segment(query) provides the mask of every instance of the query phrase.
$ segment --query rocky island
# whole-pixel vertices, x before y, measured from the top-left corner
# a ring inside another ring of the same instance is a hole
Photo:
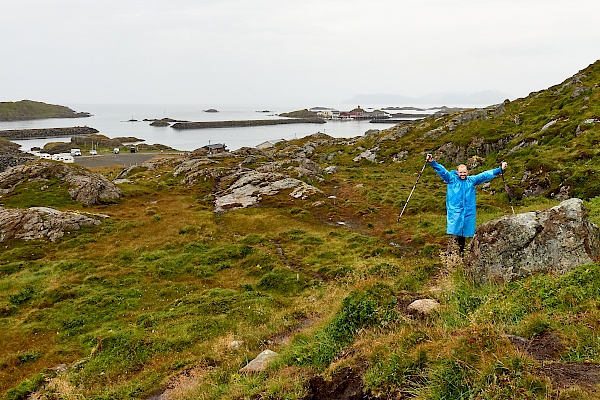
[[[23,100],[16,102],[0,102],[0,121],[16,121],[42,119],[57,118],[82,118],[89,117],[92,115],[87,112],[77,112],[67,107],[63,106],[28,100]]]

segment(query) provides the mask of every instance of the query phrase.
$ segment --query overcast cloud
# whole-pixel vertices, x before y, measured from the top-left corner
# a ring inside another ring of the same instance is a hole
[[[2,71],[0,75],[0,102],[28,99],[60,104],[87,103],[168,103],[277,105],[288,104],[321,105],[336,104],[357,94],[389,93],[418,97],[433,92],[474,92],[497,89],[514,99],[559,83],[597,60],[600,36],[597,20],[600,4],[597,0],[344,0],[168,0],[28,0],[4,1],[0,4],[0,48],[2,52]]]

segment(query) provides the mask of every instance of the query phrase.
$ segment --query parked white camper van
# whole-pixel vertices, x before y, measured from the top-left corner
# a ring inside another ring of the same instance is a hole
[[[63,153],[59,153],[61,154],[52,155],[52,160],[59,161],[66,163],[74,163],[74,158],[71,154]]]
[[[73,156],[80,156],[82,155],[81,150],[77,148],[74,148],[70,150],[70,154]]]

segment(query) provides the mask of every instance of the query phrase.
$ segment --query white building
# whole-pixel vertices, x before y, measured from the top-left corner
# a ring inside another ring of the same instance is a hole
[[[337,110],[332,108],[320,107],[314,107],[308,110],[315,113],[320,117],[329,119],[338,118],[339,118],[340,112]]]

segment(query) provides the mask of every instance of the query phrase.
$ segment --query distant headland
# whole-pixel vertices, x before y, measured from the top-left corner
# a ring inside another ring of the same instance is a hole
[[[0,102],[0,121],[18,121],[44,119],[55,118],[82,118],[89,117],[92,115],[87,112],[77,112],[65,106],[49,104],[30,100],[23,100],[15,102]]]

